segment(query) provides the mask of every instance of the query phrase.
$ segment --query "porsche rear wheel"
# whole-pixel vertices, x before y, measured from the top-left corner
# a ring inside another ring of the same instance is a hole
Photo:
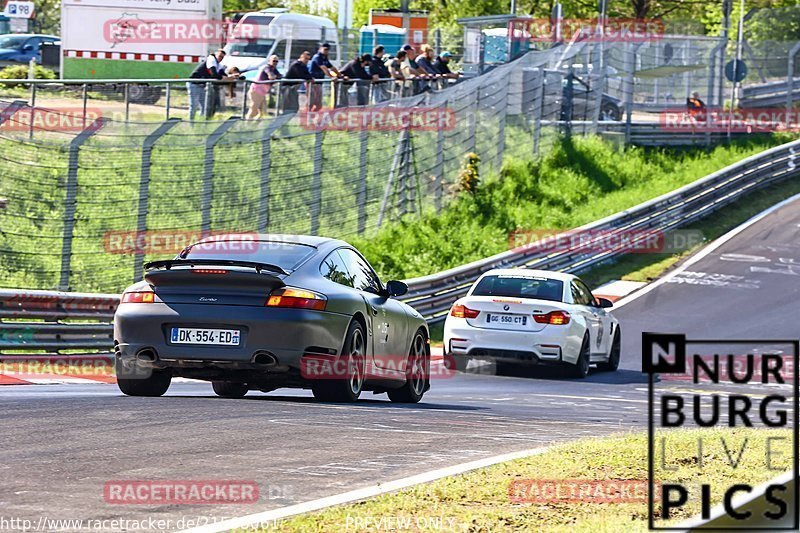
[[[334,402],[351,403],[357,401],[362,391],[365,377],[365,361],[366,345],[363,325],[355,320],[349,326],[340,360],[341,364],[336,369],[342,372],[344,376],[338,376],[334,379],[323,379],[312,385],[312,392],[318,400]]]

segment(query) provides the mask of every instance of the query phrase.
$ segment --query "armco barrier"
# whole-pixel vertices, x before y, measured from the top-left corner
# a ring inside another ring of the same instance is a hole
[[[750,157],[676,190],[627,210],[583,226],[577,229],[607,242],[609,236],[630,234],[633,230],[643,236],[676,228],[709,214],[751,191],[771,183],[797,175],[800,162],[795,154],[800,154],[800,141],[794,141]],[[112,318],[120,296],[44,291],[0,290],[0,351],[53,352],[68,350],[91,350],[110,351],[113,346]],[[624,245],[599,251],[591,238],[584,243],[558,251],[545,252],[531,248],[512,250],[439,273],[408,280],[409,292],[402,300],[414,307],[431,322],[443,319],[453,302],[464,294],[479,275],[492,268],[525,267],[577,273],[626,253]]]

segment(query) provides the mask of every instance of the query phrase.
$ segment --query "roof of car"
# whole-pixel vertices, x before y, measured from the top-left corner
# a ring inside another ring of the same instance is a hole
[[[541,277],[568,282],[573,280],[576,276],[568,273],[552,271],[539,270],[523,268],[511,268],[509,269],[493,269],[484,273],[483,276],[492,275],[510,275],[532,277]]]

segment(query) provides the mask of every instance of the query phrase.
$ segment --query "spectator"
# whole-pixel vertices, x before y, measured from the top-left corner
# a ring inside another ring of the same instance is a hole
[[[289,111],[297,111],[299,108],[298,98],[299,84],[304,83],[297,80],[313,80],[308,69],[308,64],[311,59],[311,53],[307,51],[303,51],[297,60],[290,65],[286,73],[286,79],[294,81],[282,84],[283,94],[284,110]]]
[[[224,74],[220,64],[226,55],[223,49],[219,49],[215,53],[208,56],[205,60],[198,64],[194,71],[189,75],[190,79],[207,80],[202,82],[187,82],[186,86],[189,98],[189,119],[194,120],[195,114],[199,111],[201,116],[206,116],[206,86],[209,79],[221,80]]]
[[[308,66],[309,74],[316,80],[328,78],[337,78],[341,75],[336,68],[334,68],[328,57],[330,47],[328,43],[322,43]],[[322,106],[322,86],[318,85],[312,84],[310,88],[310,106],[311,110],[319,110]]]
[[[412,84],[415,95],[430,89],[427,81],[431,79],[429,75],[420,67],[414,58],[414,48],[409,44],[405,44],[403,48],[407,55],[407,59],[404,65],[404,73],[406,77],[413,80]]]
[[[451,52],[445,51],[438,57],[433,61],[433,66],[437,71],[441,75],[446,78],[459,78],[460,74],[452,72],[449,67],[449,63],[451,59]]]
[[[426,73],[433,76],[436,76],[440,73],[433,67],[434,53],[433,48],[429,45],[426,44],[421,47],[421,54],[416,58],[416,62],[420,69]]]
[[[411,75],[410,70],[404,66],[406,63],[407,55],[404,50],[399,50],[395,58],[389,58],[386,63],[390,76],[396,80],[395,87],[401,96],[405,96],[406,89],[410,87],[410,81],[407,82],[406,74]]]
[[[369,72],[373,81],[373,102],[380,102],[386,100],[387,96],[384,83],[376,83],[378,80],[391,78],[391,75],[382,58],[385,52],[385,48],[379,45],[374,48],[373,53],[369,67]]]
[[[277,55],[270,56],[266,65],[260,69],[255,79],[255,83],[251,86],[250,93],[250,109],[247,118],[252,119],[263,116],[265,111],[267,97],[271,91],[272,85],[264,82],[281,79],[281,75],[276,68],[280,60]]]
[[[706,104],[701,100],[698,92],[693,92],[691,97],[687,99],[687,111],[690,117],[699,121],[704,121],[706,118]]]
[[[356,80],[356,89],[357,105],[362,106],[368,104],[369,96],[369,81],[372,79],[367,70],[372,60],[371,54],[365,54],[349,62],[343,67],[340,73],[347,78]],[[352,84],[347,82],[344,86],[346,91]]]

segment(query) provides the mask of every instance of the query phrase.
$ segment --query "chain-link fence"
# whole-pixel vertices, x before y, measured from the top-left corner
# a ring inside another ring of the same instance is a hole
[[[478,154],[482,174],[497,170],[508,157],[532,157],[565,128],[576,133],[593,132],[599,118],[601,85],[560,67],[580,50],[533,54],[446,89],[391,100],[377,105],[284,114],[272,119],[247,121],[234,116],[225,120],[136,122],[70,115],[57,109],[31,108],[23,102],[4,102],[0,121],[0,286],[114,292],[140,277],[144,261],[167,257],[204,235],[231,232],[261,232],[336,236],[369,235],[382,225],[445,205],[456,193],[457,176],[467,153]]]

